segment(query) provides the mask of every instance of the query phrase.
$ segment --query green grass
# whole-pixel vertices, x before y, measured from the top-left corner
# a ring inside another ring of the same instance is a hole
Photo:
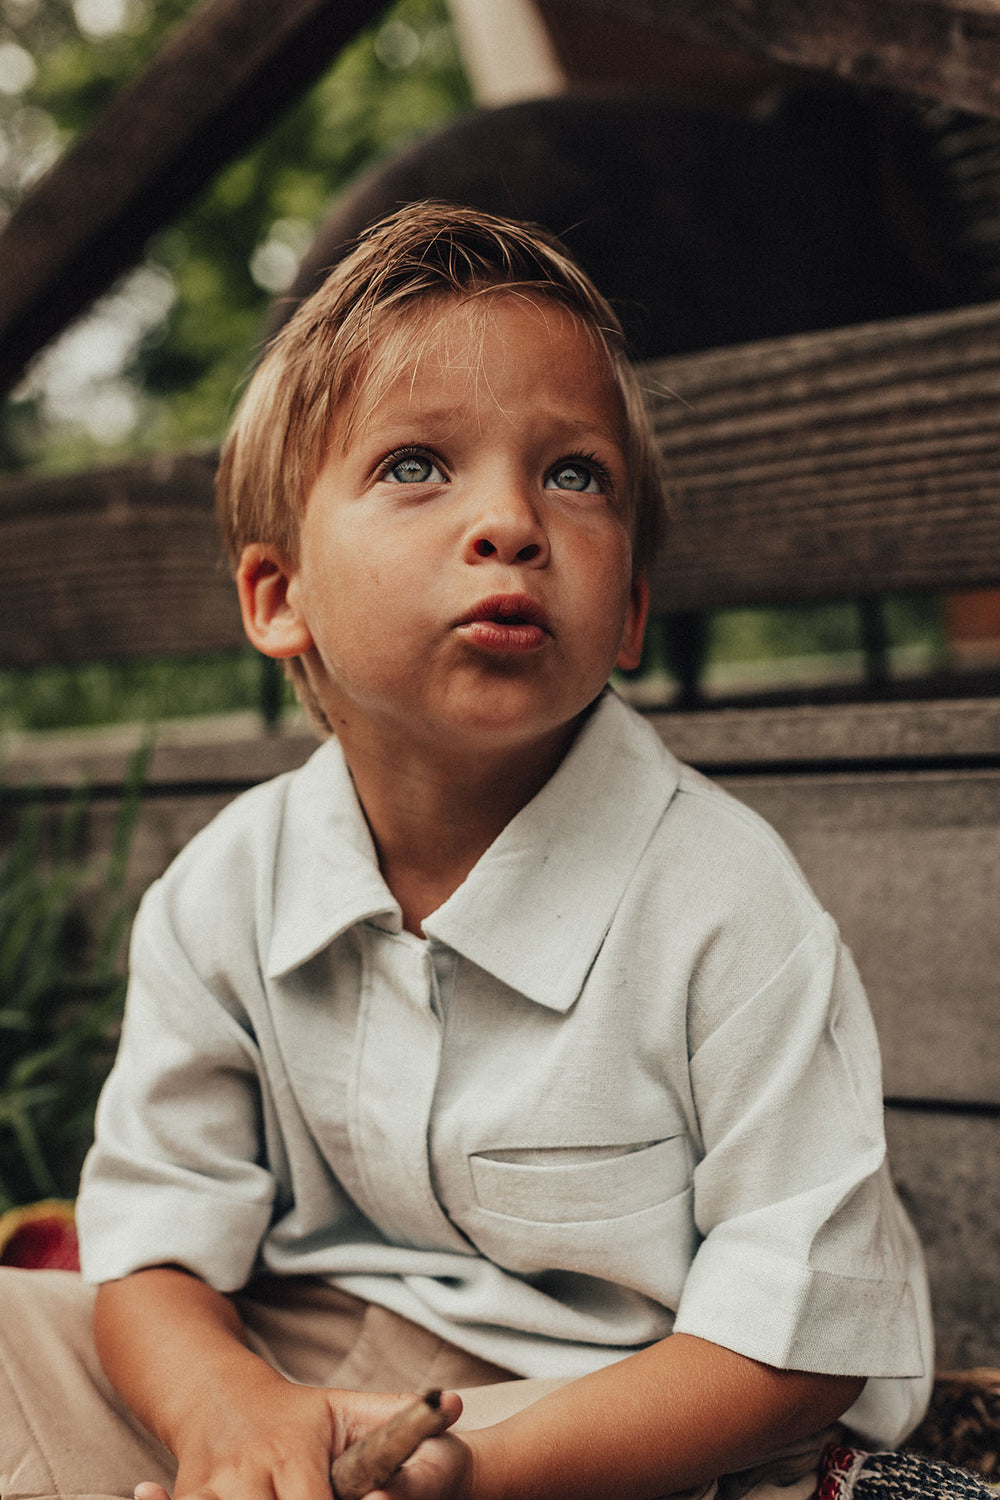
[[[862,649],[859,611],[852,600],[814,605],[787,606],[771,609],[732,609],[714,613],[708,666],[755,660],[777,660],[794,656],[838,656]],[[927,595],[889,595],[881,600],[883,621],[890,650],[923,647],[930,658],[943,652],[944,644],[937,600]]]
[[[249,648],[241,652],[147,661],[90,663],[72,666],[48,666],[27,670],[0,670],[0,722],[8,732],[73,728],[132,722],[152,725],[163,719],[225,713],[249,709],[263,712],[269,694],[274,695],[275,674],[258,654]],[[279,683],[277,691],[286,702],[292,697]]]
[[[752,692],[791,685],[803,689],[836,681],[863,684],[866,670],[861,614],[854,600],[764,608],[735,608],[708,612],[701,683],[706,697],[722,692]],[[939,601],[932,595],[886,595],[879,600],[889,677],[912,677],[937,671],[946,665],[948,654]],[[669,701],[675,684],[670,645],[661,620],[651,620],[640,678],[630,676],[625,692],[640,702]]]
[[[132,911],[125,893],[125,873],[147,755],[145,750],[134,755],[110,853],[97,861],[84,854],[89,803],[86,788],[79,790],[61,816],[54,818],[41,803],[7,801],[3,821],[15,828],[0,861],[0,1210],[46,1197],[74,1197],[82,1160],[92,1138],[94,1109],[101,1084],[111,1064],[124,997],[123,946]]]

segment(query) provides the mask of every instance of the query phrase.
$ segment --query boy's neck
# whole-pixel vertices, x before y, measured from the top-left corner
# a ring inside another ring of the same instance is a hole
[[[572,723],[544,742],[487,758],[479,748],[467,754],[422,754],[418,746],[388,748],[384,742],[370,748],[344,743],[343,748],[375,844],[383,877],[402,910],[404,928],[420,936],[422,921],[447,900],[510,821],[542,789],[562,760],[577,730]]]

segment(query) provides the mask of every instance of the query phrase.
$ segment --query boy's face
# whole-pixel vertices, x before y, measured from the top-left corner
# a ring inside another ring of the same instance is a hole
[[[297,566],[290,569],[274,549],[260,544],[245,551],[238,578],[248,634],[267,655],[302,655],[309,680],[336,733],[375,731],[383,745],[402,735],[410,745],[499,750],[559,739],[605,684],[615,664],[637,665],[647,605],[644,581],[633,582],[621,407],[610,373],[585,332],[558,303],[498,292],[471,302],[450,300],[412,318],[413,359],[353,421],[349,442],[335,429],[326,461],[307,498]]]

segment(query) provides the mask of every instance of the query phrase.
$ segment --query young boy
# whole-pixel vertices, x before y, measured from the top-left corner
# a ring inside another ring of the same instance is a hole
[[[605,686],[613,669],[638,664],[647,606],[646,571],[661,532],[662,502],[653,440],[610,307],[548,237],[525,227],[441,204],[400,211],[372,231],[285,326],[250,383],[221,461],[219,501],[248,637],[265,654],[285,660],[327,743],[298,771],[240,797],[178,859],[147,895],[136,924],[122,1049],[101,1105],[78,1206],[85,1274],[94,1293],[72,1280],[32,1273],[29,1352],[10,1381],[4,1495],[130,1495],[159,1500],[328,1500],[331,1458],[396,1409],[413,1389],[449,1387],[453,1432],[426,1442],[380,1494],[409,1500],[639,1500],[708,1485],[735,1496],[777,1480],[810,1494],[820,1451],[838,1418],[870,1445],[897,1443],[919,1421],[932,1377],[930,1318],[918,1244],[890,1186],[885,1162],[876,1037],[850,956],[779,839],[739,803],[681,765]],[[8,1298],[4,1341],[25,1347]]]

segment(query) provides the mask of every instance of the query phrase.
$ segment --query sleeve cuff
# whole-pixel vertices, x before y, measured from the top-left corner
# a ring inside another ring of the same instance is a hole
[[[270,1218],[270,1204],[245,1202],[221,1195],[209,1197],[175,1188],[151,1190],[133,1187],[125,1199],[113,1192],[95,1186],[82,1194],[77,1209],[80,1234],[82,1276],[92,1284],[117,1279],[148,1266],[167,1263],[182,1265],[221,1292],[236,1292],[250,1280]]]
[[[924,1359],[916,1333],[918,1319],[912,1290],[907,1281],[870,1280],[818,1271],[755,1246],[724,1244],[710,1236],[701,1246],[689,1272],[673,1330],[692,1334],[774,1367],[838,1375],[866,1374],[881,1377],[917,1377],[924,1374]]]

